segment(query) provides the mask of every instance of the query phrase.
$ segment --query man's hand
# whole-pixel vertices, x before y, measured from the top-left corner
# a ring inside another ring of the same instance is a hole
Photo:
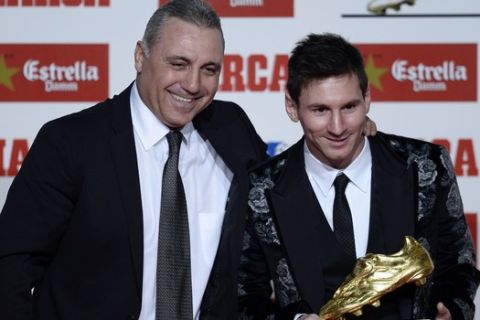
[[[365,136],[372,136],[376,134],[377,130],[376,124],[367,116],[365,122],[363,130],[363,132]]]
[[[447,307],[441,302],[440,301],[437,305],[437,314],[435,320],[452,320],[451,314],[450,313]]]

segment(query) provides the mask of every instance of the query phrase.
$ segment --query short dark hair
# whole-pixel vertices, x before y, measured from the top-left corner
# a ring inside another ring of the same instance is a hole
[[[210,28],[219,30],[220,34],[221,34],[223,46],[225,45],[220,19],[217,14],[206,0],[170,0],[156,10],[149,20],[146,27],[143,38],[143,48],[147,54],[159,38],[163,25],[171,18],[176,18],[196,25],[200,27]]]
[[[363,57],[358,49],[339,35],[328,33],[322,34],[310,34],[305,38],[297,43],[291,54],[288,64],[288,74],[287,89],[291,98],[298,104],[301,91],[314,80],[349,74],[357,76],[360,84],[362,95],[365,96],[368,86],[368,79],[364,67]]]

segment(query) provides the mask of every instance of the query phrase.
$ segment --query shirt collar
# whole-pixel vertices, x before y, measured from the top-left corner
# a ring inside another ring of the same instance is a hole
[[[371,167],[372,161],[369,143],[367,138],[365,138],[365,143],[360,153],[352,163],[347,168],[340,170],[327,165],[318,160],[310,151],[305,141],[304,145],[305,165],[307,172],[309,172],[319,187],[322,193],[326,196],[333,185],[333,183],[338,174],[342,172],[349,178],[352,183],[358,187],[361,191],[366,192],[369,190],[371,172]]]
[[[372,160],[371,152],[369,142],[367,138],[365,138],[365,142],[362,150],[355,160],[343,171],[354,185],[356,185],[362,192],[367,192],[370,188]]]
[[[158,119],[150,109],[144,103],[139,95],[136,83],[135,82],[131,90],[130,100],[132,121],[133,126],[145,150],[148,150],[156,144],[170,132],[170,129]],[[190,141],[192,133],[195,130],[191,121],[180,130],[184,136],[183,140],[188,146]]]

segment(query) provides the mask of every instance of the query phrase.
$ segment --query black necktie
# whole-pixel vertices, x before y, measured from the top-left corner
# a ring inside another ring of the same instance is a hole
[[[157,278],[156,319],[179,319],[192,320],[193,316],[192,305],[192,297],[188,219],[185,194],[178,168],[179,153],[183,135],[178,131],[172,131],[166,136],[169,144],[169,155],[164,168],[162,184],[157,267]]]
[[[351,213],[345,194],[346,187],[349,182],[349,178],[342,173],[337,176],[334,182],[335,192],[335,196],[333,210],[334,233],[337,239],[344,249],[348,256],[356,260],[356,255],[354,235]]]

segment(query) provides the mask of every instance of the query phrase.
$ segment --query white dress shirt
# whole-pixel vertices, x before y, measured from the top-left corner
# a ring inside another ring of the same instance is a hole
[[[357,257],[363,257],[366,253],[368,242],[370,215],[371,187],[371,176],[372,158],[368,140],[366,137],[364,146],[361,152],[347,168],[340,170],[331,167],[320,162],[310,151],[305,143],[304,147],[305,167],[308,177],[320,205],[330,226],[333,231],[333,206],[335,195],[335,190],[333,183],[337,175],[342,172],[350,179],[350,183],[346,187],[345,194],[351,210],[356,250]]]
[[[187,203],[190,243],[193,318],[198,320],[200,305],[208,280],[218,247],[228,194],[233,175],[208,141],[204,140],[190,122],[181,131],[184,137],[180,148],[179,165],[179,170],[184,186]],[[144,249],[142,297],[142,304],[139,320],[155,320],[157,250],[163,169],[168,157],[168,143],[165,136],[170,131],[151,111],[143,102],[140,97],[135,83],[132,87],[130,102],[140,183],[143,214]]]

